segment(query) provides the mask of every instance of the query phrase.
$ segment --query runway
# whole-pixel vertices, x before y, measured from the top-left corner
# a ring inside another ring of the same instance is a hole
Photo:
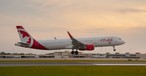
[[[1,67],[4,66],[2,67],[7,66],[146,66],[146,62],[0,62],[0,67]]]

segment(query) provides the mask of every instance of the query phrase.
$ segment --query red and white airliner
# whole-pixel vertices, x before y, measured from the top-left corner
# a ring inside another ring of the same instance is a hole
[[[101,47],[112,46],[114,51],[116,51],[115,46],[121,45],[125,43],[121,38],[117,37],[102,37],[86,38],[80,38],[76,39],[68,32],[67,32],[70,38],[71,39],[62,39],[46,40],[40,40],[38,41],[33,38],[22,26],[16,26],[16,28],[17,28],[20,39],[20,42],[19,42],[14,45],[27,48],[39,49],[44,50],[51,50],[66,49],[72,49],[71,55],[72,54],[76,54],[76,55],[78,54],[78,50],[81,51],[92,51],[96,48],[94,47]]]

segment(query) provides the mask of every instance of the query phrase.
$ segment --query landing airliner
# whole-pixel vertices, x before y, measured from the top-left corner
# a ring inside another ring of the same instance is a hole
[[[19,42],[14,45],[27,48],[37,49],[46,50],[51,50],[66,49],[72,49],[71,54],[76,54],[76,55],[78,54],[78,50],[81,51],[92,51],[96,48],[94,47],[101,47],[112,46],[114,51],[116,51],[115,46],[121,45],[125,43],[121,38],[117,37],[102,37],[86,38],[77,38],[77,39],[72,36],[69,32],[67,32],[70,38],[71,39],[62,39],[46,40],[40,40],[38,41],[33,38],[22,26],[16,26],[20,39],[20,42]]]

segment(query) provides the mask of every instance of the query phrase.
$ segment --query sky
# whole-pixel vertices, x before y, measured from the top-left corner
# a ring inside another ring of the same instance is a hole
[[[126,43],[126,44],[119,46],[116,47],[117,51],[115,52],[124,53],[126,52],[135,53],[137,52],[146,53],[146,0],[0,0],[0,52],[5,51],[3,52],[18,53],[34,53],[38,54],[49,53],[48,51],[30,49],[14,46],[15,43],[20,41],[16,29],[16,25],[20,25],[24,26],[27,31],[37,40],[41,40],[52,39],[55,37],[58,39],[69,39],[68,35],[67,35],[66,31],[70,31],[75,38],[90,37],[111,36],[116,36],[122,38]],[[113,53],[112,47],[98,47],[92,52],[97,53],[104,53],[108,52]],[[54,50],[57,51],[59,50]]]

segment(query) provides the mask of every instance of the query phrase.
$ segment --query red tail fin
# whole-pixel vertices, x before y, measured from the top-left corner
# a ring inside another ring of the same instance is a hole
[[[21,42],[24,43],[31,44],[31,41],[34,39],[29,35],[31,34],[27,34],[29,33],[21,26],[16,26],[16,28],[17,28],[20,39]]]
[[[30,48],[41,49],[46,49],[44,50],[48,49],[46,48],[32,37],[22,26],[16,26],[16,28],[17,28],[20,39],[20,40],[22,44],[25,43],[23,44],[28,44]]]

